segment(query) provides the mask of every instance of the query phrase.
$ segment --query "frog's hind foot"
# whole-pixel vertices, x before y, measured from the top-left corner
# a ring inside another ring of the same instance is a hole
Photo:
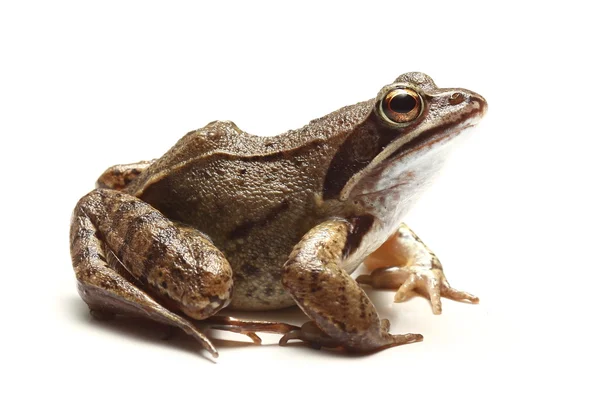
[[[321,347],[335,348],[342,346],[339,342],[319,329],[317,325],[312,321],[308,321],[302,325],[302,327],[285,334],[279,341],[279,345],[283,346],[287,345],[290,340],[299,340],[304,342],[316,349],[321,349]]]
[[[195,324],[211,329],[225,331],[242,334],[247,336],[256,344],[261,344],[263,340],[255,333],[262,333],[285,334],[300,329],[300,327],[286,323],[265,321],[241,320],[233,317],[217,315],[219,316],[212,316]]]
[[[331,337],[322,331],[315,322],[309,321],[302,325],[300,329],[289,332],[282,337],[279,343],[282,346],[287,345],[290,340],[299,340],[309,344],[313,349],[330,348],[339,348],[344,349],[349,352],[357,352],[364,353],[375,352],[392,347],[423,341],[423,335],[413,333],[396,335],[392,335],[388,333],[390,324],[388,319],[381,320],[383,335],[390,337],[388,342],[377,347],[372,347],[367,350],[359,348],[347,348],[344,342]]]

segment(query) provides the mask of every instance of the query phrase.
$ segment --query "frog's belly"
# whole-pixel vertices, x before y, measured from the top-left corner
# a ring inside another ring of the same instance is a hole
[[[284,308],[294,305],[295,303],[284,287],[281,282],[282,269],[284,264],[287,259],[287,255],[282,255],[270,260],[252,257],[248,260],[240,259],[240,257],[233,256],[230,260],[234,274],[234,287],[232,295],[232,300],[228,308],[239,310],[272,310]]]
[[[294,305],[295,303],[282,284],[282,275],[283,267],[293,247],[300,238],[287,237],[278,231],[278,235],[265,229],[260,234],[247,236],[241,244],[234,240],[222,241],[220,245],[233,270],[234,287],[231,302],[228,308],[239,310],[272,310],[284,308]]]
[[[236,310],[254,311],[271,310],[275,310],[289,307],[297,304],[286,291],[281,282],[277,282],[243,281],[244,282],[234,283],[234,287],[231,304],[226,308]]]

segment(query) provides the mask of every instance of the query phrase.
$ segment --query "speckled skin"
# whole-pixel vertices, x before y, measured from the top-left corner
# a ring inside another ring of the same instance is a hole
[[[140,290],[175,315],[181,311],[192,318],[203,319],[225,306],[247,310],[280,309],[297,303],[322,331],[322,343],[333,341],[350,350],[367,351],[418,340],[418,335],[389,335],[389,324],[379,320],[376,310],[349,273],[396,232],[406,211],[439,169],[450,139],[479,120],[487,108],[484,98],[464,89],[438,89],[427,75],[409,72],[382,89],[377,98],[340,109],[301,128],[275,137],[257,137],[244,132],[231,122],[216,121],[186,135],[162,157],[154,161],[109,168],[98,180],[98,189],[85,196],[76,206],[71,234],[73,262],[82,295],[92,309],[109,308],[117,313],[120,307],[108,307],[107,298],[119,298],[121,287],[103,288],[98,296],[103,274],[112,273],[125,276],[129,290]],[[398,124],[381,117],[381,97],[397,86],[407,86],[420,93],[423,104],[416,120]],[[90,267],[107,261],[102,252],[114,254],[122,262]],[[143,309],[147,316],[159,320],[165,316],[154,317],[155,310]],[[314,332],[297,338],[314,342]]]
[[[186,222],[208,235],[226,256],[234,271],[235,286],[230,308],[253,310],[277,309],[290,306],[295,303],[281,284],[281,270],[293,247],[308,230],[328,217],[324,208],[319,205],[325,172],[316,166],[328,164],[342,141],[337,129],[348,130],[361,121],[372,106],[365,103],[339,112],[312,123],[301,131],[293,131],[274,138],[253,136],[241,131],[232,122],[215,122],[185,136],[165,155],[143,173],[125,190],[151,204],[172,219]],[[164,195],[176,191],[177,196]]]

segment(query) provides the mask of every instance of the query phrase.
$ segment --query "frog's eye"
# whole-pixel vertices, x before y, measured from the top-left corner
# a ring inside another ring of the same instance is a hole
[[[421,98],[415,91],[408,88],[397,88],[388,92],[383,99],[380,106],[383,115],[392,123],[404,123],[412,121],[420,115],[422,107],[422,103]]]

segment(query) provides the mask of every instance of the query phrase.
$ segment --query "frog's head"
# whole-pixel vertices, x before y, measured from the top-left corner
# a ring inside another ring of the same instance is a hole
[[[379,129],[395,131],[403,145],[407,145],[416,139],[420,139],[419,147],[425,143],[431,143],[427,139],[434,136],[438,139],[455,134],[467,127],[475,125],[483,116],[487,110],[487,103],[483,97],[476,93],[465,89],[454,88],[446,89],[438,88],[430,77],[417,71],[400,75],[393,83],[382,88],[377,96],[373,112],[370,116],[373,122],[380,125]]]
[[[469,90],[453,88],[449,89],[438,88],[430,77],[422,73],[414,72],[401,75],[393,83],[383,87],[375,99],[371,101],[372,107],[361,124],[356,126],[339,149],[330,166],[325,182],[324,198],[336,198],[343,201],[379,192],[406,184],[411,180],[420,186],[431,176],[432,165],[439,165],[444,153],[439,151],[461,132],[477,123],[487,111],[487,103],[483,97]],[[405,187],[404,193],[410,196],[411,189]]]

